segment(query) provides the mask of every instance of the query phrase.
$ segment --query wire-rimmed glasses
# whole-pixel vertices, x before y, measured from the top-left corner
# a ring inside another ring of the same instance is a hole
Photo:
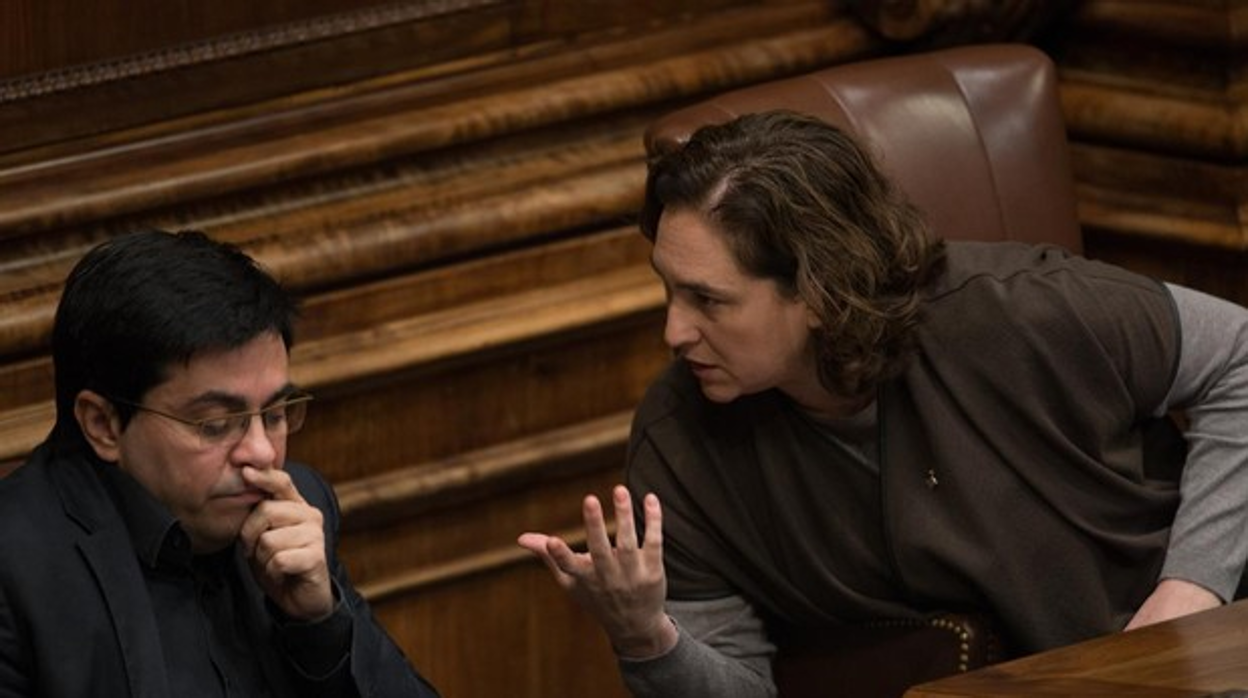
[[[195,419],[189,419],[125,400],[110,398],[113,402],[144,412],[156,415],[177,422],[190,428],[205,449],[217,448],[236,445],[245,437],[253,417],[259,416],[266,433],[270,438],[284,437],[298,432],[303,426],[308,404],[313,398],[312,394],[297,392],[285,397],[274,403],[255,411],[234,412]]]

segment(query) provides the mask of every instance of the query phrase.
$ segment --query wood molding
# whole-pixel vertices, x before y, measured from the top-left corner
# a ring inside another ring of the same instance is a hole
[[[343,509],[343,530],[393,526],[404,518],[403,512],[419,511],[423,514],[442,508],[463,507],[474,501],[484,503],[533,483],[601,469],[604,463],[618,463],[627,439],[631,410],[573,426],[537,435],[511,443],[344,484],[336,489]],[[493,571],[533,558],[529,553],[514,545],[498,546],[368,580],[359,587],[365,597],[374,602]],[[574,545],[584,542],[584,530],[579,527],[555,533]]]
[[[858,24],[842,20],[832,25],[617,69],[428,106],[412,105],[387,114],[343,114],[326,124],[304,112],[276,113],[265,119],[212,128],[210,132],[187,132],[174,139],[159,139],[84,154],[74,158],[0,172],[0,238],[67,226],[220,196],[298,178],[306,178],[532,129],[688,96],[860,56],[870,50],[872,40]]]
[[[1185,0],[1081,0],[1069,19],[1070,23],[1091,35],[1131,36],[1159,46],[1179,46],[1218,50],[1237,50],[1243,47],[1248,35],[1248,6],[1236,0],[1229,2],[1213,2]],[[1130,60],[1130,56],[1119,54],[1120,59]]]
[[[1063,109],[1068,128],[1079,201],[1079,213],[1090,252],[1103,259],[1241,302],[1248,300],[1248,285],[1243,283],[1244,252],[1248,251],[1248,191],[1245,187],[1244,161],[1248,154],[1248,116],[1242,54],[1248,10],[1244,3],[1171,0],[1084,0],[1052,37],[1049,49],[1058,64]]]
[[[1187,157],[1077,141],[1071,147],[1073,168],[1080,174],[1077,184],[1080,216],[1085,228],[1137,236],[1155,241],[1179,244],[1195,248],[1208,248],[1211,252],[1240,254],[1248,250],[1248,234],[1241,212],[1246,204],[1240,168],[1233,164],[1203,161]]]
[[[302,294],[396,274],[539,239],[561,229],[583,227],[604,219],[618,221],[630,218],[639,201],[644,170],[641,142],[632,130],[620,136],[604,128],[605,138],[560,149],[543,147],[530,153],[512,153],[504,164],[485,156],[478,161],[461,158],[449,174],[435,170],[421,172],[406,181],[394,181],[374,192],[356,191],[353,196],[306,202],[287,211],[262,210],[238,218],[215,221],[203,227],[216,237],[239,244],[282,280],[287,287]],[[0,356],[34,353],[47,346],[61,282],[82,250],[70,255],[63,249],[53,256],[26,255],[7,263],[9,275],[0,280],[0,297],[13,311],[0,316]]]
[[[1243,105],[1226,101],[1220,94],[1203,100],[1121,89],[1117,87],[1084,82],[1076,78],[1064,77],[1060,86],[1062,105],[1072,139],[1173,154],[1224,162],[1235,162],[1248,156],[1248,112]]]
[[[344,531],[395,526],[416,511],[425,515],[438,509],[469,506],[472,502],[482,503],[541,481],[561,478],[602,468],[604,463],[612,463],[611,469],[618,467],[628,436],[632,415],[631,410],[535,435],[501,445],[342,484],[336,488],[342,512]],[[359,586],[361,593],[372,603],[489,572],[532,559],[532,555],[515,545],[498,546],[368,580]],[[555,533],[574,545],[584,542],[584,529],[579,527]]]
[[[411,570],[407,572],[357,585],[357,590],[371,603],[381,603],[399,596],[415,594],[433,587],[462,581],[468,578],[497,571],[520,563],[534,563],[535,559],[532,554],[516,545],[496,547],[449,561]],[[550,533],[563,539],[572,546],[583,545],[586,538],[584,528],[573,528]],[[615,529],[613,521],[608,527],[611,532]]]
[[[56,93],[138,78],[208,63],[234,59],[401,24],[416,22],[440,15],[477,10],[488,6],[505,4],[505,0],[407,0],[312,19],[238,33],[86,65],[76,66],[0,81],[0,105]]]
[[[621,452],[627,440],[632,413],[628,410],[571,426],[534,435],[505,444],[346,482],[337,487],[345,530],[392,524],[411,511],[426,512],[494,495],[517,484],[561,475],[597,465],[603,454]]]
[[[1074,0],[857,0],[853,5],[855,12],[867,24],[891,41],[904,42],[919,42],[926,48],[942,45],[1012,40],[1021,41],[1034,35],[1067,10]]]
[[[587,279],[431,313],[427,315],[371,327],[363,331],[296,346],[292,354],[292,375],[298,384],[318,389],[367,380],[402,369],[409,374],[416,370],[430,370],[467,355],[483,360],[500,347],[565,334],[585,326],[607,324],[627,317],[660,311],[664,303],[664,291],[648,266],[639,265]]]
[[[348,383],[365,382],[396,371],[431,371],[456,360],[485,360],[491,352],[519,344],[552,338],[646,313],[657,313],[664,304],[664,291],[648,266],[639,265],[585,279],[447,309],[297,345],[292,352],[292,376],[297,383],[313,390],[331,389]],[[51,400],[0,412],[0,461],[22,457],[47,435],[56,416]]]

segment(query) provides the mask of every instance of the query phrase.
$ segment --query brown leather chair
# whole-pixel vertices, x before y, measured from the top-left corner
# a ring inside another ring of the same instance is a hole
[[[1040,50],[1024,45],[981,45],[846,64],[798,77],[765,83],[716,96],[660,118],[646,130],[646,146],[651,155],[684,141],[699,126],[724,122],[740,114],[784,108],[816,116],[858,135],[871,149],[880,165],[925,213],[936,235],[950,239],[1005,240],[1057,243],[1079,253],[1081,245],[1068,150],[1052,62]]]
[[[936,234],[946,239],[1009,240],[1056,243],[1078,253],[1082,250],[1068,150],[1052,62],[1041,52],[1025,45],[981,45],[846,64],[802,76],[748,87],[708,99],[660,118],[646,131],[646,148],[651,155],[676,146],[700,126],[727,121],[740,114],[776,109],[789,109],[820,117],[857,135],[873,152],[879,164],[923,211]],[[784,643],[774,667],[782,698],[830,695],[870,698],[900,695],[911,685],[994,662],[1009,656],[988,618],[974,615],[939,614],[926,621],[881,620],[864,626],[828,630]]]

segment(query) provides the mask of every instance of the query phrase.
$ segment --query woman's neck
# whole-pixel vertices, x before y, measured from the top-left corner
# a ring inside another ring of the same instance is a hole
[[[874,404],[874,394],[870,393],[854,398],[847,398],[829,391],[816,380],[813,385],[809,384],[801,389],[783,389],[781,390],[812,418],[821,421],[843,420],[857,415]]]

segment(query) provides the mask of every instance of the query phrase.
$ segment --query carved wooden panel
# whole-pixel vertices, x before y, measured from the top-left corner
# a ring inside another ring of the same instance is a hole
[[[1248,18],[1248,7],[1241,2],[1174,0],[1135,2],[1085,0],[1054,31],[1048,46],[1060,68],[1064,108],[1072,143],[1087,253],[1248,304],[1248,235],[1242,215],[1248,196],[1244,183],[1248,141],[1245,102],[1243,29]]]

